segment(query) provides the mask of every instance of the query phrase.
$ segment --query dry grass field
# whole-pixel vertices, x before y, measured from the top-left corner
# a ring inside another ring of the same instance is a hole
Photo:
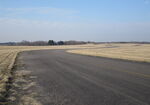
[[[93,45],[93,48],[75,50],[70,50],[67,52],[73,53],[86,55],[97,56],[112,58],[123,59],[136,61],[149,62],[150,62],[150,44],[100,44],[98,45]]]

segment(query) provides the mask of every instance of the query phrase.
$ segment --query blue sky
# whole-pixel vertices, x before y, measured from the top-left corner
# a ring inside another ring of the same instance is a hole
[[[150,0],[0,0],[0,42],[11,41],[15,41],[28,40],[32,41],[37,40],[46,40],[50,39],[59,40],[73,40],[96,41],[150,41]]]

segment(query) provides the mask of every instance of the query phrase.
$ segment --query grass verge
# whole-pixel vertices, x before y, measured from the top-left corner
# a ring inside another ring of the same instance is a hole
[[[105,47],[101,47],[97,48],[96,47],[91,49],[91,48],[80,49],[74,50],[72,50],[66,51],[72,53],[85,55],[96,56],[111,58],[120,59],[129,60],[141,62],[150,62],[150,44],[106,44]]]
[[[6,62],[3,63],[2,61],[1,65],[0,78],[1,76],[0,81],[0,105],[6,105],[8,104],[8,100],[7,99],[9,96],[9,90],[11,87],[13,76],[13,69],[16,58],[18,53],[16,52],[15,52],[11,54],[11,56],[3,60]]]

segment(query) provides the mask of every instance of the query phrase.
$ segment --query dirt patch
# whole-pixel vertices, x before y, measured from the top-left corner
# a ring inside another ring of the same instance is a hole
[[[24,70],[22,62],[19,62],[20,56],[17,60],[16,67],[15,65],[15,70],[12,83],[10,90],[9,95],[7,99],[7,104],[5,105],[41,105],[41,103],[37,101],[38,99],[38,94],[34,91],[36,87],[36,83],[34,81],[35,77],[33,78],[32,74],[31,76],[31,71],[28,70]]]

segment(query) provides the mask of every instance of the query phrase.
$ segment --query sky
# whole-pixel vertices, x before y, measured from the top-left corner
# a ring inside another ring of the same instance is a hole
[[[68,40],[91,41],[103,42],[120,41],[150,41],[150,0],[0,0],[0,42],[9,42],[26,40],[30,41],[45,40],[43,41],[52,40],[58,41],[61,40]]]

